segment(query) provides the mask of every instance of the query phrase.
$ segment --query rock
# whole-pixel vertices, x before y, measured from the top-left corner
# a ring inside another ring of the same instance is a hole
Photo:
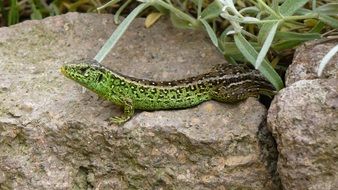
[[[0,28],[0,189],[256,189],[276,189],[278,185],[278,177],[274,176],[275,153],[270,154],[275,147],[270,138],[264,127],[265,107],[252,98],[238,104],[228,105],[210,101],[191,109],[167,111],[145,112],[140,111],[128,122],[121,127],[108,125],[107,120],[110,116],[122,113],[120,109],[89,91],[84,92],[80,86],[62,76],[59,71],[61,64],[80,58],[93,57],[114,29],[112,15],[103,15],[70,13],[65,15],[47,18],[41,21],[29,21],[7,28]],[[109,67],[131,76],[153,79],[166,79],[181,78],[204,72],[214,65],[223,61],[222,56],[218,55],[205,34],[198,31],[184,31],[172,28],[170,23],[166,21],[159,22],[149,30],[143,27],[144,19],[137,19],[103,63]]]
[[[329,40],[317,40],[306,43],[298,48],[295,53],[293,63],[288,67],[285,79],[286,79],[286,87],[297,81],[302,80],[316,79],[319,78],[317,75],[318,66],[323,57],[338,43],[338,39],[333,39]],[[324,79],[327,78],[338,78],[338,54],[336,54],[330,61],[326,66],[322,75],[320,78]]]
[[[317,43],[316,41],[300,47],[297,51],[293,64],[289,67],[286,78],[287,83],[287,87],[279,92],[275,97],[268,112],[268,127],[272,132],[276,140],[279,153],[278,166],[278,171],[283,189],[316,190],[314,189],[327,190],[333,190],[338,189],[338,116],[338,69],[338,55],[333,58],[320,79],[316,76],[317,68],[321,58],[335,45],[330,41],[327,43]]]
[[[311,189],[331,190],[338,189],[338,148],[338,79],[322,80],[324,79],[317,79],[315,80],[302,80],[295,83],[283,90],[274,100],[269,110],[268,125],[276,138],[280,155],[278,162],[278,170],[284,189],[313,190]]]

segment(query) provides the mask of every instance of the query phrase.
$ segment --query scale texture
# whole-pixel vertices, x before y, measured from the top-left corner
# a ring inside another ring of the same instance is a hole
[[[260,94],[273,95],[273,87],[259,72],[240,65],[221,64],[214,67],[207,73],[184,79],[169,81],[154,81],[130,77],[111,70],[99,64],[93,60],[78,60],[73,63],[62,66],[61,71],[64,75],[96,93],[101,96],[117,105],[124,107],[124,115],[121,117],[114,117],[112,121],[115,123],[122,123],[128,120],[134,114],[134,109],[147,110],[176,109],[193,107],[207,100],[215,100],[221,102],[231,103],[240,101],[252,96],[255,97]]]

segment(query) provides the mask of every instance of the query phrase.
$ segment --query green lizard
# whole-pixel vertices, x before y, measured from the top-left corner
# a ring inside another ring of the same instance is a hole
[[[257,97],[260,93],[270,96],[274,94],[274,88],[259,72],[240,65],[221,64],[213,68],[210,72],[193,77],[179,80],[167,81],[154,81],[134,78],[113,71],[105,67],[100,65],[95,60],[81,60],[74,63],[63,65],[60,70],[65,76],[75,81],[115,104],[124,108],[124,113],[120,116],[111,118],[111,122],[117,124],[122,124],[132,117],[135,109],[144,110],[151,110],[174,109],[193,107],[205,101],[212,100],[231,103],[246,99],[251,96]]]

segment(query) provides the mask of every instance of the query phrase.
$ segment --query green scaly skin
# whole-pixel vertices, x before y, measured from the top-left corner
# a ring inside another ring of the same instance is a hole
[[[270,96],[274,95],[274,88],[259,72],[240,65],[221,64],[213,68],[210,72],[193,77],[179,80],[167,81],[155,81],[140,79],[123,75],[98,64],[98,63],[92,60],[81,60],[75,63],[65,65],[61,67],[61,72],[67,77],[75,81],[115,104],[124,108],[124,112],[120,117],[111,117],[111,122],[117,124],[122,124],[132,117],[135,109],[144,110],[153,110],[174,109],[187,108],[195,106],[205,101],[212,100],[228,103],[232,103],[240,101],[252,96],[256,97],[260,94],[264,94]]]

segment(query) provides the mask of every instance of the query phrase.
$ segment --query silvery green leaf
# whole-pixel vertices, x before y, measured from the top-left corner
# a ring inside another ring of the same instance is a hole
[[[321,13],[327,15],[334,16],[338,15],[338,3],[328,3],[326,4],[325,4],[315,9],[315,12]]]
[[[246,59],[252,64],[254,64],[257,57],[258,53],[252,45],[246,40],[242,34],[238,33],[234,36],[235,43],[237,47]],[[264,76],[271,82],[276,89],[276,90],[280,90],[284,86],[282,80],[278,74],[273,68],[269,62],[263,59],[262,66],[257,69],[262,73],[263,77]]]
[[[242,17],[242,16],[237,10],[234,4],[233,0],[218,0],[224,5],[223,10],[224,12],[224,9],[229,9],[237,16]]]
[[[295,12],[306,4],[309,0],[285,0],[283,4],[280,7],[280,13],[284,16],[292,16]]]
[[[217,1],[215,1],[207,6],[202,12],[201,15],[202,18],[206,20],[209,19],[217,18],[220,14],[222,10],[222,6],[220,5],[219,1],[215,0]]]
[[[252,17],[243,17],[243,22],[250,23],[256,23],[260,22],[260,20],[256,18]]]
[[[324,15],[323,14],[319,16],[319,19],[326,24],[331,26],[332,27],[337,29],[338,27],[338,20],[330,16]]]
[[[218,47],[218,39],[215,33],[208,23],[208,22],[203,19],[200,19],[200,20],[206,29],[209,36],[215,46]]]
[[[272,22],[268,23],[264,23],[260,28],[258,36],[258,42],[262,44],[264,42],[267,37],[269,33],[274,25],[274,23]]]
[[[170,18],[173,25],[178,28],[183,29],[191,29],[194,27],[192,27],[190,22],[181,18],[182,17],[178,17],[175,13],[170,12]]]
[[[324,57],[321,61],[319,65],[317,75],[320,77],[321,76],[323,71],[325,67],[336,53],[338,52],[338,45],[337,45],[331,49]]]
[[[276,33],[279,23],[280,22],[275,22],[273,26],[268,34],[268,35],[257,57],[256,61],[254,65],[257,70],[261,65],[261,64],[267,53],[272,43],[274,37]]]
[[[302,40],[306,41],[310,40],[319,39],[321,38],[321,35],[318,33],[304,33],[290,32],[286,32],[278,31],[277,30],[275,39],[277,40],[281,39],[292,40]]]
[[[103,5],[97,8],[98,12],[99,11],[105,8],[115,4],[119,2],[121,0],[112,0]]]

